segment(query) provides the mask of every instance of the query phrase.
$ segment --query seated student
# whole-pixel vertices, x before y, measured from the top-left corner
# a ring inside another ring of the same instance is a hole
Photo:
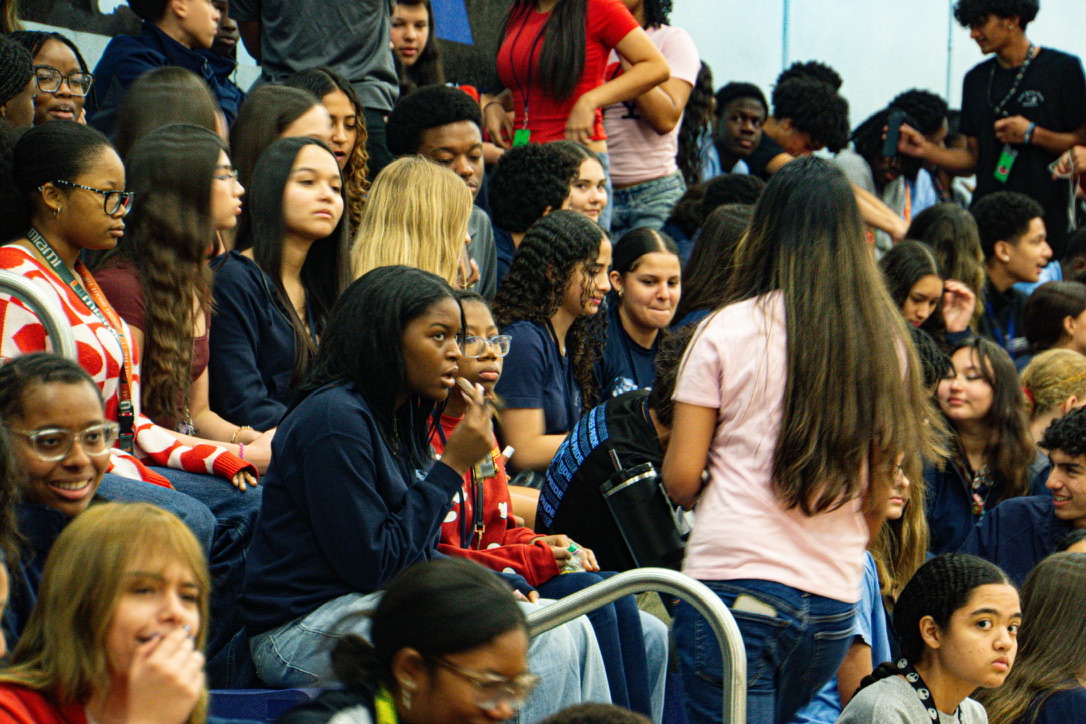
[[[353,721],[378,721],[382,705],[392,708],[396,721],[405,724],[429,724],[439,714],[441,721],[456,724],[508,720],[530,700],[541,679],[529,669],[528,653],[529,639],[525,616],[508,587],[485,569],[463,560],[441,559],[412,565],[393,579],[372,615],[369,627],[371,643],[358,634],[349,634],[337,642],[331,653],[331,665],[343,688],[325,690],[318,698],[291,710],[277,720],[279,724],[320,724],[349,717]]]
[[[1003,685],[994,689],[981,691],[977,697],[987,710],[989,724],[1061,724],[1086,720],[1086,686],[1083,673],[1086,669],[1086,627],[1082,626],[1081,593],[1086,585],[1086,554],[1065,552],[1050,556],[1040,562],[1027,579],[1021,590],[1023,625],[1014,666]]]
[[[71,120],[82,121],[85,98],[90,91],[94,78],[90,73],[85,61],[75,44],[65,36],[56,32],[28,31],[17,31],[8,37],[25,47],[33,59],[37,94],[34,98],[34,125],[55,120]]]
[[[1031,293],[1025,305],[1023,316],[1024,333],[1028,344],[1027,353],[1016,360],[1019,369],[1024,369],[1034,355],[1049,349],[1065,348],[1086,356],[1086,284],[1074,281],[1055,281],[1042,284]]]
[[[753,213],[753,206],[742,204],[725,204],[714,210],[707,218],[698,236],[698,242],[684,265],[682,295],[676,308],[672,328],[676,329],[699,322],[720,306],[725,298],[725,292],[731,269],[729,262],[736,246],[748,227]]]
[[[481,131],[481,116],[478,104],[460,90],[441,85],[434,85],[421,88],[400,98],[389,115],[386,132],[389,152],[397,156],[417,154],[454,171],[466,184],[474,199],[478,197],[484,179],[484,147]],[[479,269],[479,279],[473,289],[487,299],[491,299],[496,292],[499,280],[497,251],[490,219],[484,210],[473,205],[468,225],[469,236],[468,253]],[[506,268],[513,254],[509,250]]]
[[[701,211],[701,205],[706,189],[706,182],[689,185],[685,192],[673,208],[671,213],[661,230],[676,242],[679,247],[685,265],[693,248],[693,241],[704,220]]]
[[[234,122],[245,95],[230,78],[235,66],[230,61],[209,51],[217,34],[220,13],[213,3],[188,0],[128,0],[129,7],[143,22],[140,35],[119,35],[110,40],[94,70],[96,82],[87,98],[86,113],[88,122],[105,133],[112,133],[116,113],[129,87],[138,77],[155,68],[171,65],[191,70],[205,80],[214,94],[229,126]]]
[[[1027,399],[1026,408],[1032,438],[1038,446],[1047,427],[1054,421],[1061,418],[1073,409],[1086,405],[1086,355],[1063,349],[1039,353],[1020,374],[1022,387]],[[1044,483],[1052,466],[1044,450],[1038,448],[1036,458],[1030,468],[1030,476],[1035,485]]]
[[[1086,283],[1086,227],[1081,227],[1069,235],[1064,256],[1061,260],[1061,275],[1063,279],[1077,281]]]
[[[429,416],[456,383],[461,311],[448,284],[433,274],[401,265],[375,269],[348,286],[331,314],[310,376],[275,437],[262,510],[252,544],[241,607],[251,637],[254,662],[261,679],[273,686],[312,686],[332,683],[335,675],[328,660],[329,645],[351,631],[351,620],[343,617],[372,609],[382,588],[409,564],[436,557],[435,538],[454,494],[461,489],[465,472],[492,450],[490,411],[480,392],[472,389],[464,419],[448,440],[441,461],[433,461],[428,439]],[[547,683],[548,698],[540,700],[531,721],[569,701],[607,695],[606,684],[598,678],[597,659],[569,652],[571,628],[561,626],[556,635],[537,637],[529,654],[532,667]]]
[[[133,82],[118,109],[113,138],[114,146],[122,160],[126,160],[135,143],[152,131],[163,126],[182,123],[196,126],[216,133],[225,138],[216,103],[206,83],[192,71],[176,66],[167,66],[148,71]]]
[[[292,393],[305,375],[333,304],[349,278],[347,226],[339,167],[327,145],[304,136],[275,140],[261,156],[253,175],[247,203],[253,222],[249,233],[239,240],[244,251],[231,251],[214,261],[213,310],[209,340],[209,398],[212,411],[235,424],[266,432],[277,425],[285,412]]]
[[[866,680],[837,720],[837,724],[873,724],[887,722],[957,722],[961,724],[987,724],[983,706],[968,696],[976,689],[1001,686],[1015,660],[1018,630],[1022,617],[1018,593],[1002,571],[993,565],[972,556],[948,554],[933,559],[922,565],[903,590],[893,614],[893,626],[901,645],[899,661],[882,663]]]
[[[1036,454],[1023,408],[1025,400],[1013,363],[1001,348],[984,338],[973,338],[957,344],[951,356],[953,368],[938,384],[935,397],[951,432],[950,457],[940,465],[927,465],[923,471],[929,497],[927,513],[931,536],[931,553],[936,554],[957,550],[973,526],[1002,501],[1028,494],[1030,490],[1029,467]]]
[[[1060,541],[1073,529],[1086,527],[1086,410],[1079,408],[1050,424],[1039,443],[1048,453],[1053,467],[1046,482],[1047,493],[1003,501],[975,526],[960,547],[959,551],[974,554],[1000,565],[1019,585],[1040,561],[1055,550]]]
[[[656,380],[653,388],[634,391],[608,399],[580,419],[558,450],[546,471],[535,518],[535,529],[541,533],[552,534],[561,531],[591,548],[601,566],[607,570],[624,571],[637,566],[599,489],[616,471],[612,451],[625,469],[648,462],[659,471],[671,430],[672,414],[671,396],[679,363],[695,328],[689,327],[662,340],[655,362]]]
[[[892,299],[900,308],[907,322],[914,327],[922,329],[941,342],[959,342],[968,331],[976,306],[976,296],[967,286],[954,279],[944,279],[933,251],[923,242],[907,240],[898,244],[884,254],[878,262],[887,280]]]
[[[0,35],[0,114],[0,119],[14,128],[28,127],[33,124],[35,115],[36,77],[32,57],[28,51],[12,40]]]
[[[902,110],[916,124],[912,127],[923,135],[930,143],[943,144],[949,133],[948,105],[945,99],[933,92],[917,88],[913,88],[900,93],[890,101],[889,107]],[[944,191],[940,187],[935,175],[938,169],[934,164],[924,163],[910,183],[910,207],[912,217],[944,200]]]
[[[564,140],[554,142],[565,155],[569,164],[569,193],[561,208],[575,211],[598,223],[605,211],[609,211],[608,175],[605,170],[600,156],[581,144],[571,141]]]
[[[263,472],[270,458],[270,435],[261,435],[249,427],[227,421],[211,410],[208,397],[208,365],[212,275],[207,263],[210,250],[216,246],[216,234],[232,229],[240,212],[243,189],[238,183],[223,140],[210,131],[187,124],[163,126],[143,137],[133,149],[127,164],[128,178],[136,196],[132,212],[128,215],[124,240],[108,253],[95,271],[95,279],[122,319],[128,323],[146,375],[141,398],[143,410],[155,423],[172,430],[225,443]]]
[[[590,548],[580,547],[564,534],[540,536],[528,527],[515,525],[510,515],[512,502],[504,464],[495,442],[489,458],[468,473],[451,512],[442,525],[439,552],[456,557],[465,557],[497,571],[511,570],[525,578],[545,598],[559,598],[591,586],[611,574],[602,574]],[[667,653],[667,629],[652,615],[638,612],[635,598],[627,597],[589,613],[607,667],[612,701],[662,720]],[[471,292],[457,293],[465,320],[463,352],[458,364],[460,376],[471,385],[479,384],[491,398],[511,340],[499,333],[484,299]],[[438,428],[431,431],[431,446],[439,457],[443,452],[445,439],[454,433],[468,406],[462,387],[452,388]]]
[[[750,173],[746,160],[761,143],[763,127],[768,115],[768,105],[764,93],[755,84],[743,82],[730,82],[719,89],[715,94],[716,108],[716,120],[714,138],[714,147],[719,159],[719,165],[721,173]]]
[[[233,162],[238,174],[238,181],[246,188],[252,188],[252,177],[259,158],[272,142],[280,138],[306,137],[331,145],[332,123],[329,111],[314,94],[305,90],[278,85],[263,85],[249,94],[239,111],[237,119],[230,127],[229,143]],[[243,207],[234,235],[239,251],[244,250],[251,234],[250,204]]]
[[[176,722],[195,724],[205,721],[208,701],[202,650],[207,637],[208,603],[211,581],[202,550],[190,531],[175,516],[152,505],[133,503],[98,505],[77,517],[58,537],[44,569],[36,607],[23,635],[0,674],[0,719],[15,724],[37,724],[123,721]]]
[[[976,221],[968,210],[953,203],[940,203],[916,215],[909,226],[907,238],[924,242],[932,249],[937,260],[941,276],[945,279],[954,279],[965,284],[978,300],[970,326],[975,328],[985,309],[983,301],[985,276],[984,257]]]
[[[532,225],[526,234],[494,301],[494,315],[503,334],[512,336],[511,353],[505,361],[505,373],[495,389],[509,407],[502,414],[501,432],[504,442],[515,448],[510,462],[518,471],[543,472],[583,412],[594,404],[596,391],[593,369],[603,347],[605,318],[597,314],[610,287],[608,271],[611,261],[611,244],[605,232],[596,224],[574,211],[562,210],[549,214]]]
[[[319,67],[302,71],[284,81],[285,86],[307,90],[320,100],[329,113],[331,121],[331,134],[328,141],[340,168],[344,183],[344,191],[351,228],[358,229],[370,182],[368,177],[367,130],[365,124],[364,109],[352,85],[329,67]]]
[[[547,214],[560,208],[569,196],[568,158],[551,144],[527,144],[504,153],[489,176],[489,196],[497,259],[497,281],[500,286],[510,268],[514,255],[530,227]]]
[[[1023,315],[1027,296],[1013,287],[1016,282],[1036,282],[1042,270],[1052,256],[1052,251],[1046,241],[1046,233],[1043,219],[1044,211],[1040,204],[1023,194],[1007,190],[987,195],[973,205],[972,213],[976,220],[985,263],[986,279],[983,295],[985,308],[977,329],[978,333],[998,344],[1014,358],[1026,351]]]
[[[610,295],[607,316],[607,340],[595,373],[600,401],[636,389],[651,388],[655,377],[653,362],[658,351],[662,331],[666,332],[674,317],[676,307],[681,298],[681,262],[678,249],[672,240],[651,228],[641,227],[628,232],[614,247],[610,277],[613,291]]]
[[[436,273],[452,286],[464,287],[471,275],[464,265],[468,222],[473,206],[469,191],[453,172],[417,156],[407,156],[398,159],[381,170],[373,184],[351,251],[352,278],[357,278],[377,267],[400,264]]]

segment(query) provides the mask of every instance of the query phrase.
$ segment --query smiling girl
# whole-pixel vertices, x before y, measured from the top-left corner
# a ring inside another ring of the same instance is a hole
[[[71,40],[58,32],[27,31],[17,31],[9,37],[24,46],[33,57],[37,93],[34,99],[35,112],[34,125],[55,120],[69,120],[82,121],[84,102],[93,82],[93,76],[79,50]]]
[[[558,141],[553,144],[561,151],[574,171],[570,178],[570,188],[569,195],[560,208],[575,211],[599,223],[602,214],[609,201],[607,175],[599,155],[580,144],[569,141]]]

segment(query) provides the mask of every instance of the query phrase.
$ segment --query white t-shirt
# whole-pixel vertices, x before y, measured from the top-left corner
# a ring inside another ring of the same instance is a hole
[[[928,711],[928,706],[934,706],[929,702],[927,706],[920,700],[915,689],[900,676],[892,675],[864,688],[854,696],[837,720],[835,724],[929,724],[933,721]],[[987,724],[987,713],[980,703],[967,697],[959,706],[957,714],[947,714],[936,709],[938,724]]]
[[[772,581],[821,596],[853,604],[858,600],[868,533],[859,498],[829,512],[807,517],[798,509],[786,510],[771,487],[775,446],[782,423],[787,363],[783,294],[776,292],[725,307],[702,321],[681,365],[673,400],[718,410],[717,424],[709,454],[709,478],[695,507],[696,521],[686,547],[683,571],[698,580],[754,579]]]
[[[613,184],[628,185],[660,178],[677,172],[676,154],[678,149],[678,135],[681,121],[667,134],[659,135],[642,116],[634,100],[605,107],[603,114],[610,164],[609,173]],[[646,31],[650,38],[668,62],[672,78],[680,79],[694,85],[700,68],[700,57],[692,39],[684,29],[661,24]],[[605,76],[609,80],[619,73],[620,66],[618,55],[612,51]]]

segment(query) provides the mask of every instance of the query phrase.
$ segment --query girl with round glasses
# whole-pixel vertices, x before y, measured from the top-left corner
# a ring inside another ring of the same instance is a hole
[[[79,50],[71,40],[58,32],[26,31],[16,31],[8,37],[24,46],[33,58],[37,93],[34,99],[35,112],[34,125],[56,120],[82,120],[85,98],[90,90],[94,78]]]

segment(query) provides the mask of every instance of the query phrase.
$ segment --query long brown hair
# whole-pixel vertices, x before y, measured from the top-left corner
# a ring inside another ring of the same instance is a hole
[[[214,239],[211,205],[212,177],[226,144],[215,133],[193,125],[175,124],[153,130],[134,145],[127,163],[129,188],[136,192],[135,203],[127,218],[127,232],[121,244],[101,262],[103,267],[122,262],[136,269],[144,301],[146,325],[142,363],[142,411],[155,421],[184,421],[192,379],[193,333],[199,315],[207,315],[211,308],[212,275],[207,263]]]
[[[1037,565],[1027,578],[1021,592],[1023,623],[1018,638],[1018,652],[1013,668],[1001,687],[979,690],[975,696],[984,704],[991,724],[1009,724],[1020,721],[1032,722],[1036,720],[1042,701],[1056,692],[1075,688],[1081,684],[1076,680],[1086,676],[1086,619],[1081,612],[1081,595],[1086,585],[1086,553],[1061,552],[1050,556]]]
[[[874,559],[880,585],[880,591],[887,609],[891,611],[904,586],[926,560],[929,540],[929,533],[925,511],[925,485],[922,479],[914,483],[910,480],[909,497],[901,518],[886,521],[869,543],[869,551]]]
[[[802,158],[788,164],[772,178],[756,205],[748,233],[739,242],[723,303],[729,304],[778,292],[783,295],[787,341],[787,376],[781,427],[774,451],[773,490],[785,506],[812,515],[832,510],[859,496],[865,483],[862,471],[873,465],[871,480],[889,481],[897,458],[904,452],[902,467],[910,480],[921,480],[922,458],[941,457],[942,449],[937,433],[943,426],[922,383],[920,363],[900,313],[893,304],[866,242],[859,211],[850,185],[840,171],[820,158]]]
[[[147,503],[107,503],[91,507],[72,521],[56,540],[44,570],[38,593],[39,599],[6,668],[0,671],[0,682],[22,685],[62,704],[86,704],[98,690],[110,686],[105,642],[116,607],[121,597],[125,572],[134,562],[178,562],[188,568],[198,585],[200,625],[196,637],[196,646],[202,650],[206,641],[210,579],[203,550],[189,529],[175,515]],[[205,690],[186,724],[199,724],[206,719],[207,695]]]

